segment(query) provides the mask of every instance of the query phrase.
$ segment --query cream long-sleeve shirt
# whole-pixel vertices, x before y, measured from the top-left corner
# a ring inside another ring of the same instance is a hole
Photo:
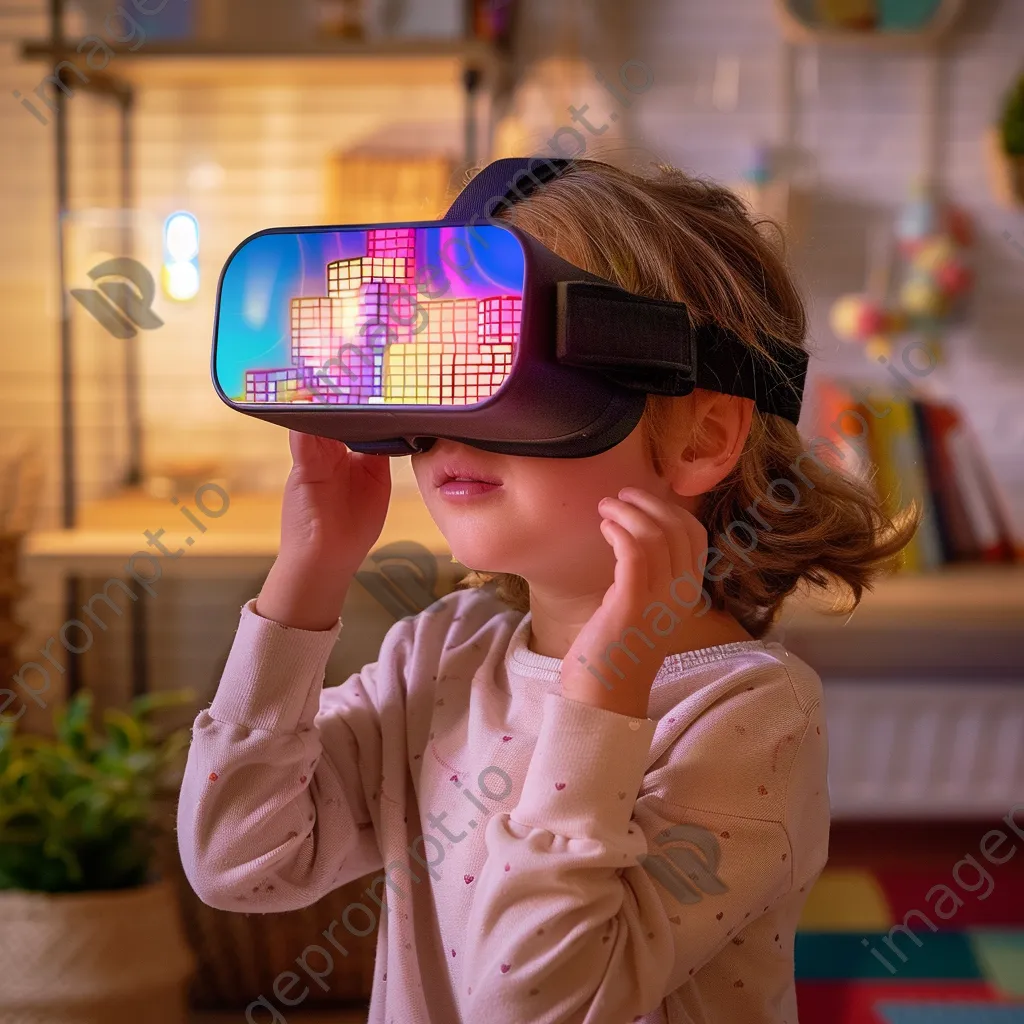
[[[733,643],[667,657],[653,685],[647,719],[634,719],[561,696],[558,661],[529,651],[530,616],[510,610],[486,588],[452,593],[420,615],[394,623],[376,661],[338,687],[322,687],[326,663],[341,626],[315,633],[263,620],[247,602],[215,699],[196,719],[178,810],[178,843],[188,880],[204,903],[232,912],[273,912],[305,907],[347,881],[372,874],[363,896],[307,943],[323,950],[295,949],[296,975],[267,992],[254,1020],[268,1020],[271,1006],[284,1020],[312,986],[329,987],[328,957],[338,960],[362,943],[377,942],[370,1024],[627,1024],[797,1024],[793,959],[796,924],[807,893],[826,863],[828,843],[827,745],[820,679],[808,666],[772,641]]]

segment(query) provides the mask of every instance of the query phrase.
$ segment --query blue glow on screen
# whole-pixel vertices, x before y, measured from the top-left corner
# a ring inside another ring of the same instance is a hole
[[[499,300],[520,310],[525,267],[522,249],[514,235],[500,227],[485,225],[473,227],[437,227],[408,229],[340,230],[286,231],[261,234],[242,245],[230,259],[221,281],[216,329],[216,377],[226,396],[235,401],[246,401],[246,372],[294,369],[313,365],[304,348],[292,338],[293,300],[310,304],[329,296],[328,265],[340,261],[362,262],[360,298],[349,301],[360,304],[360,317],[372,298],[382,289],[401,287],[405,296],[428,309],[431,299],[469,299],[490,303],[488,310]],[[378,370],[375,398],[368,398],[366,389],[351,399],[351,405],[380,399],[384,386]],[[412,392],[391,388],[389,401],[403,401],[399,396]],[[277,397],[253,399],[251,378],[249,400],[280,402],[290,399]],[[427,341],[426,333],[408,336],[408,330],[402,341]],[[518,340],[518,312],[514,332],[509,354]],[[332,330],[332,344],[336,347],[340,334]],[[399,262],[391,258],[395,253],[404,254]],[[347,333],[344,340],[361,341]],[[485,344],[483,351],[499,351]],[[396,276],[396,261],[402,265]],[[503,365],[511,365],[511,354]]]

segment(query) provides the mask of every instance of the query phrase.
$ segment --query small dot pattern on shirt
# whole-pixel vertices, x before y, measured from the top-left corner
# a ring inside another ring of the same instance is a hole
[[[402,756],[395,766],[399,772],[411,773],[414,778],[422,773],[421,781],[429,788],[436,780],[449,794],[451,799],[456,800],[458,808],[467,812],[465,816],[459,815],[459,823],[468,832],[469,827],[476,830],[475,839],[480,840],[483,829],[478,829],[476,821],[467,820],[469,810],[455,791],[460,790],[464,798],[473,787],[475,767],[472,772],[468,765],[484,763],[485,752],[473,750],[471,759],[459,745],[461,721],[457,717],[464,696],[462,682],[451,676],[434,675],[434,686],[424,686],[427,691],[424,702],[423,718],[414,736],[406,737],[405,749],[400,752]],[[515,893],[516,879],[511,878],[512,860],[516,858],[510,845],[489,863],[469,857],[460,862],[448,856],[454,868],[449,879],[445,879],[446,884],[453,885],[459,896],[468,904],[496,894],[499,899],[506,899],[509,893]],[[793,735],[782,735],[793,728],[787,721],[787,727],[779,732],[784,738],[773,737],[767,748],[768,756],[757,771],[763,778],[757,783],[752,783],[757,774],[752,775],[743,787],[742,797],[753,807],[754,815],[769,812],[761,810],[771,804],[766,798],[770,795],[776,797],[782,795],[782,779],[779,774],[793,751],[795,740]],[[554,809],[554,815],[572,812],[575,804],[580,801],[579,792],[587,789],[586,779],[574,773],[576,765],[570,765],[566,758],[555,756],[561,752],[554,748],[546,752],[551,759],[551,764],[559,766],[547,774],[538,772],[534,781],[540,781],[541,785],[536,789],[543,789],[543,793],[537,793],[534,798],[544,806]],[[547,988],[542,989],[535,975],[533,988],[529,986],[526,976],[528,971],[532,974],[531,965],[522,958],[518,966],[502,959],[502,953],[487,960],[491,983],[528,992],[531,1001],[523,1007],[525,1018],[540,1017],[540,1013],[529,1013],[529,1007],[547,1005],[548,1000],[553,998],[552,987],[547,981]],[[501,717],[493,716],[487,719],[489,724],[499,726],[489,730],[487,736],[487,748],[496,763],[504,763],[509,769],[520,760],[516,756],[520,750],[527,755],[536,737],[532,719],[525,718],[516,722],[517,734],[510,734],[500,730],[502,724],[511,724],[508,720],[502,721]],[[401,835],[394,842],[407,843],[413,831],[407,827],[409,823],[420,824],[416,816],[417,805],[410,797],[407,801],[393,801],[385,790],[384,771],[379,777],[380,786],[375,790],[373,784],[378,778],[373,778],[366,787],[372,791],[370,806],[376,811],[380,800],[381,817],[374,822],[357,823],[359,828],[380,828],[389,809],[386,805],[395,804],[395,810],[405,811],[404,802],[409,802],[408,814],[402,813],[402,820],[406,828],[390,830]],[[629,783],[626,790],[615,790],[615,784],[624,785],[623,775],[614,776],[615,780],[604,786],[603,798],[615,806],[606,808],[610,816],[620,815],[627,819],[630,806],[639,799],[644,799],[651,783],[647,775],[638,775],[637,784]],[[238,911],[263,911],[264,905],[275,902],[266,895],[274,888],[257,874],[254,881],[251,876],[236,887],[248,889],[258,881],[262,883],[250,895],[240,893],[237,898],[240,902],[245,901],[247,907],[237,907]],[[628,950],[629,928],[624,928],[621,919],[606,922],[610,930],[602,934],[600,947],[606,957],[613,954],[612,942]],[[476,951],[472,948],[469,955],[455,947],[448,947],[447,957],[442,946],[432,954],[440,953],[440,961],[455,978],[474,956]],[[636,739],[636,735],[642,726],[646,729],[650,723],[645,719],[616,718],[614,723],[615,739],[625,745]],[[744,988],[745,979],[735,974],[735,962],[729,970],[729,959],[727,955],[722,961],[725,966],[720,981],[724,988],[733,987],[737,994],[734,999],[742,1002],[746,992],[739,992]],[[289,847],[306,855],[305,851],[313,842],[305,843],[305,839],[311,839],[312,828],[304,825],[303,830],[287,832],[291,824],[286,824],[281,834],[290,840]],[[301,787],[309,785],[317,766],[307,760],[307,769],[299,776],[291,776],[289,771],[295,771],[293,766],[283,772],[284,784],[282,788],[294,794],[294,780],[299,779]],[[686,944],[685,936],[688,932],[682,926],[684,922],[689,925],[690,920],[686,911],[670,912],[671,916],[664,915],[672,927],[671,936]],[[746,843],[741,826],[733,824],[737,829],[736,843],[741,845],[741,852],[737,853],[735,844],[730,843],[730,832],[721,830],[718,834],[723,845],[723,851],[734,858],[741,855]],[[399,925],[395,914],[392,920],[396,928],[402,928],[392,948],[393,953],[404,947],[407,951],[416,948],[415,944],[404,940],[414,938],[415,929],[410,925]],[[738,913],[727,927],[726,944],[731,940],[738,948],[745,943],[741,934],[733,938],[734,933],[746,927],[752,915],[748,912],[744,921]],[[730,741],[735,742],[735,736],[747,737],[757,732],[757,725],[748,720],[733,731],[732,723],[726,726]],[[486,670],[478,673],[482,684],[491,683],[491,690],[485,684],[478,687],[481,694],[490,694],[495,687],[502,694],[507,693],[503,686],[494,686],[493,680],[488,679]],[[228,765],[228,776],[220,776],[220,781],[224,781],[226,786],[231,784],[234,778],[232,763],[215,757],[208,758],[206,764],[215,759],[219,763]],[[371,690],[366,691],[367,705],[362,702],[363,694],[361,688],[349,691],[349,700],[358,699],[364,708],[377,701],[370,702]],[[516,860],[517,878],[528,877],[533,867],[529,862],[525,864]],[[545,929],[534,926],[538,945],[553,944],[558,938],[549,939],[544,936]],[[628,828],[628,837],[634,840],[642,824],[635,819],[631,822],[623,822]],[[661,730],[662,738],[655,737],[656,741],[668,743],[677,739],[676,730]],[[774,870],[779,874],[789,875],[788,854],[779,850],[782,862],[787,862],[782,870],[777,861]],[[437,660],[431,665],[424,665],[425,673],[418,677],[423,680],[431,680],[431,673],[437,669]],[[637,935],[646,935],[646,941],[653,942],[656,936],[655,932],[642,927],[637,930]],[[681,724],[686,720],[675,712],[664,721],[668,724]],[[422,727],[428,728],[429,736],[427,754],[423,756]],[[466,873],[463,877],[464,885],[462,890],[457,889],[458,874],[456,865],[461,866]],[[481,645],[464,642],[454,645],[464,652],[467,648],[481,650]],[[423,990],[427,983],[425,975],[409,988]],[[219,775],[215,772],[208,772],[208,787],[217,781]],[[714,915],[717,907],[705,905],[701,910],[709,916]],[[520,989],[511,975],[513,968],[517,973],[518,979],[526,983]],[[758,979],[752,973],[751,978],[752,990],[759,989]],[[388,1003],[396,1006],[401,1003],[401,999],[392,1000],[393,993],[389,993]],[[691,977],[702,970],[695,965],[688,970]],[[801,851],[795,842],[791,847],[783,847],[794,850],[794,857]],[[633,859],[634,854],[623,852],[621,857],[627,861]],[[398,985],[403,985],[397,971],[391,970]],[[724,914],[720,911],[717,915],[717,923],[724,924]],[[773,779],[773,786],[769,787],[762,781],[769,777]],[[332,766],[328,764],[318,770],[330,773]],[[505,951],[519,955],[512,946],[506,946]],[[474,986],[470,985],[468,989],[464,986],[462,990],[472,995]],[[319,798],[315,787],[311,787],[310,796]],[[620,874],[627,870],[624,864],[615,869]],[[395,1009],[395,1022],[402,1024],[399,1013]],[[407,923],[410,919],[409,915],[403,913],[400,918]],[[401,793],[402,781],[398,781],[396,793]],[[462,938],[456,930],[448,937]],[[327,806],[330,800],[323,794],[323,805]],[[450,852],[456,845],[449,841],[447,848]],[[303,796],[301,804],[309,804],[310,800]],[[297,838],[301,835],[305,844],[297,844]],[[564,709],[553,707],[552,714],[556,709],[564,716]],[[380,767],[391,770],[391,762]],[[449,780],[449,787],[442,786],[445,779]],[[568,779],[573,779],[573,787],[568,786]],[[377,680],[377,689],[379,694],[381,681]],[[552,916],[547,918],[556,922],[558,917]],[[298,729],[299,733],[308,732],[308,729]],[[559,933],[560,925],[552,924]],[[776,948],[781,935],[776,935]],[[433,725],[437,730],[436,734],[430,730]],[[820,728],[816,731],[820,735],[825,731]],[[686,743],[695,732],[687,735]],[[515,749],[508,745],[516,741]],[[800,886],[800,893],[804,892],[806,887]],[[474,985],[479,992],[479,980]],[[740,959],[742,954],[736,953],[735,958]],[[383,979],[387,981],[390,975],[385,974]],[[747,690],[755,690],[754,686],[748,686]],[[708,840],[714,831],[712,825]],[[704,976],[709,977],[712,972],[707,972]],[[644,1019],[641,1014],[635,1020]],[[647,928],[656,928],[652,923]],[[722,933],[717,933],[719,942]],[[787,941],[792,937],[787,933]],[[354,706],[349,702],[348,709]],[[435,747],[435,738],[439,738]],[[513,674],[514,680],[519,678]],[[623,850],[623,844],[618,849]]]

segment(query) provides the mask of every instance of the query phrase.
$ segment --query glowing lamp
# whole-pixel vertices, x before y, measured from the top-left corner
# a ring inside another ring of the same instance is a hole
[[[164,227],[164,262],[161,278],[165,295],[176,301],[189,301],[198,294],[200,283],[198,258],[199,250],[199,232],[197,219],[190,213],[178,211],[167,218]]]

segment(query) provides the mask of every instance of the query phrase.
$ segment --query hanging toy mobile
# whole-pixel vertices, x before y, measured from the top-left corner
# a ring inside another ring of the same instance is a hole
[[[904,275],[894,298],[889,298],[892,255],[890,241],[880,233],[873,239],[867,292],[843,296],[833,304],[830,315],[831,328],[840,339],[865,345],[865,354],[873,360],[891,357],[893,339],[906,331],[920,334],[936,363],[940,361],[942,334],[961,314],[974,279],[965,254],[973,239],[968,216],[954,206],[938,203],[918,186],[913,197],[901,212],[896,225],[896,238]]]

